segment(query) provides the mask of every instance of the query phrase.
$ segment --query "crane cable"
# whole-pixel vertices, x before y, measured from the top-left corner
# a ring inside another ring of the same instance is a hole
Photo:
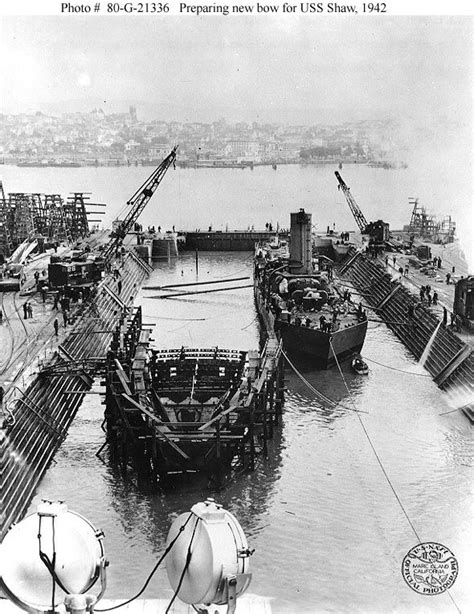
[[[301,373],[295,366],[291,361],[288,356],[282,348],[282,354],[289,365],[295,373],[308,388],[310,390],[317,396],[320,401],[328,404],[334,408],[338,407],[338,406],[344,409],[358,413],[368,413],[368,412],[349,407],[331,399],[322,393],[313,386]]]
[[[359,413],[358,413],[357,417],[377,461],[381,469],[383,474],[393,493],[414,534],[417,539],[419,544],[423,543],[400,498],[393,484],[390,479],[384,466],[378,454],[361,417]],[[331,339],[329,342],[333,352],[336,364],[350,398],[352,404],[355,410],[355,404],[352,393],[347,384],[332,344]],[[460,609],[457,605],[449,590],[447,592],[454,606],[455,606],[459,613],[461,613]]]
[[[373,363],[391,370],[402,373],[410,375],[425,377],[430,377],[431,379],[431,375],[427,373],[420,373],[412,372],[404,370],[388,365],[379,362],[366,356],[364,356],[364,360],[366,360]]]

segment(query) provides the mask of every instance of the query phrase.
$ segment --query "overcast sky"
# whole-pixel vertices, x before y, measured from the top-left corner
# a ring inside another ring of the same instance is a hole
[[[2,17],[2,105],[5,112],[52,109],[49,105],[71,101],[77,106],[83,101],[83,111],[100,102],[105,111],[117,111],[116,101],[147,103],[141,108],[148,116],[152,105],[169,116],[161,119],[212,120],[220,116],[234,119],[312,123],[392,116],[434,127],[445,120],[466,123],[471,116],[472,50],[472,20],[468,17],[378,17],[365,18],[320,16],[284,17],[196,17],[138,18],[128,15],[124,17],[93,16],[25,17]]]

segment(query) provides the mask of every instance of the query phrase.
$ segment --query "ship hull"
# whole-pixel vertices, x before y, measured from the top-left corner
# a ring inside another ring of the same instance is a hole
[[[266,330],[269,335],[276,333],[282,337],[284,350],[290,354],[310,357],[315,367],[319,369],[327,369],[336,364],[336,357],[338,362],[355,353],[359,353],[363,346],[367,330],[367,320],[330,333],[324,333],[317,329],[298,326],[276,319],[274,314],[267,308],[257,282],[254,287],[255,300],[258,312]]]
[[[325,369],[331,367],[336,361],[335,356],[339,360],[361,351],[365,338],[367,327],[367,322],[362,322],[349,328],[337,331],[330,334],[300,326],[291,325],[276,321],[276,330],[280,331],[284,347],[289,352],[293,354],[304,354],[312,357],[321,368]]]

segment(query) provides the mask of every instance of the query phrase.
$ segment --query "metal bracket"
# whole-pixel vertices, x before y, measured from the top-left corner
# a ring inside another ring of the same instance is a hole
[[[236,576],[227,576],[225,580],[225,586],[227,605],[227,614],[234,614],[236,607],[237,603],[237,580]]]

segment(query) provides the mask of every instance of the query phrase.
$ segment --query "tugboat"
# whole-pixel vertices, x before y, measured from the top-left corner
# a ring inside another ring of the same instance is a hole
[[[361,351],[367,331],[367,316],[363,309],[352,302],[350,292],[342,287],[334,278],[333,262],[320,255],[313,266],[311,227],[311,215],[301,209],[291,215],[290,249],[276,237],[272,243],[257,244],[254,267],[254,292],[257,308],[268,336],[275,335],[282,337],[284,350],[292,354],[301,354],[311,358],[316,368],[327,369],[338,361]]]

